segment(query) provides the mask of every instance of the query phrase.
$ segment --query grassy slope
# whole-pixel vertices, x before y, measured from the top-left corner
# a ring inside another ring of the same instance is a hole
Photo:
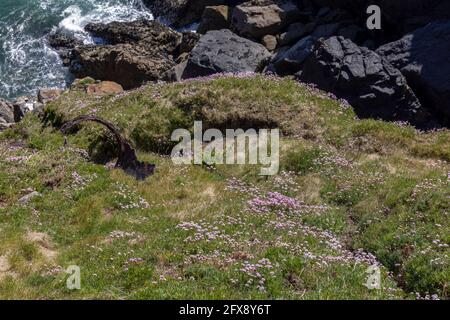
[[[79,88],[67,93],[57,101],[47,106],[44,127],[38,118],[29,116],[17,127],[0,134],[0,298],[242,298],[339,299],[412,298],[412,292],[438,294],[442,299],[449,296],[450,190],[450,131],[420,133],[410,127],[370,120],[357,120],[350,108],[293,81],[258,77],[252,78],[225,77],[213,80],[149,86],[120,96],[88,97]],[[172,147],[169,138],[172,130],[180,127],[191,128],[194,120],[201,120],[209,127],[279,127],[283,132],[281,162],[284,174],[266,179],[258,176],[259,169],[252,166],[174,166],[165,154]],[[68,138],[68,145],[64,148],[64,137],[54,128],[75,115],[94,113],[117,124],[140,150],[139,158],[157,163],[157,173],[143,182],[137,182],[122,172],[88,162],[85,149],[98,159],[102,150],[110,150],[109,138],[98,125],[87,124]],[[360,254],[359,247],[373,254],[382,265],[382,290],[369,290],[364,287],[366,269],[374,258]],[[73,264],[80,265],[82,274],[82,290],[70,291],[65,288],[65,268]],[[19,204],[18,199],[30,192],[29,187],[43,194],[27,204]],[[278,205],[264,206],[251,200],[269,200],[274,197],[280,200]]]

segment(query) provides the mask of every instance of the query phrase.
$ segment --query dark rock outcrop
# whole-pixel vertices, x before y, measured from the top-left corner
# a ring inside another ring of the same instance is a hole
[[[295,74],[296,72],[300,70],[301,66],[304,61],[311,53],[319,38],[327,38],[335,34],[339,31],[341,24],[339,23],[332,23],[330,24],[326,24],[320,25],[314,28],[311,25],[302,30],[305,34],[312,30],[311,34],[299,40],[292,46],[280,51],[274,56],[268,69],[268,71],[276,73],[283,76]]]
[[[245,1],[237,0],[144,0],[144,2],[151,10],[155,16],[163,18],[175,27],[182,27],[200,20],[205,7],[210,6],[225,5],[234,6]]]
[[[279,40],[279,44],[280,46],[284,46],[292,44],[298,41],[302,38],[312,33],[316,27],[316,23],[312,22],[306,24],[299,22],[298,23],[294,23],[290,25],[284,33],[280,34]]]
[[[262,45],[238,36],[229,30],[223,29],[224,30],[210,31],[202,36],[199,42],[192,51],[183,75],[184,79],[224,72],[257,72],[262,70],[271,56],[268,50]]]
[[[339,37],[332,37],[326,40],[320,40],[310,56],[303,63],[302,71],[296,75],[302,81],[315,84],[321,89],[333,93],[340,98],[347,99],[359,116],[392,120],[408,121],[421,126],[426,126],[429,120],[428,115],[422,108],[420,103],[412,91],[408,86],[402,74],[386,60],[373,51],[358,46],[349,40]]]
[[[83,45],[83,42],[77,39],[71,35],[65,33],[61,31],[56,32],[52,33],[48,36],[48,41],[50,46],[56,50],[61,57],[65,66],[70,65],[70,50],[71,50],[79,46]]]
[[[193,32],[183,32],[182,37],[182,38],[177,55],[180,55],[186,53],[190,53],[194,47],[195,47],[199,40],[201,36],[200,34]]]
[[[137,20],[139,21],[127,22],[114,22],[106,24],[100,23],[93,23],[86,25],[85,30],[92,34],[94,36],[104,39],[107,43],[112,45],[119,44],[136,44],[149,48],[156,47],[158,51],[162,51],[170,53],[175,51],[180,43],[181,39],[181,34],[170,28],[156,21],[144,20]]]
[[[430,107],[432,111],[443,116],[450,122],[450,20],[432,23],[408,35],[397,41],[384,45],[377,50],[377,53],[385,57],[392,65],[401,70],[411,87],[425,106]]]
[[[82,41],[78,39],[77,39],[71,35],[59,31],[51,34],[48,37],[48,39],[50,46],[56,49],[72,49],[76,47],[77,46],[82,45]]]
[[[164,72],[170,69],[176,64],[175,60],[182,38],[181,34],[155,21],[148,21],[143,20],[133,22],[123,23],[115,22],[108,24],[89,24],[86,29],[94,35],[104,39],[110,44],[104,45],[98,45],[80,46],[72,50],[70,71],[81,78],[88,76],[101,80],[107,80],[117,82],[126,89],[137,87],[148,81],[157,81]]]
[[[317,41],[317,39],[311,36],[309,36],[300,40],[294,45],[283,50],[279,50],[273,58],[271,63],[268,68],[268,71],[276,73],[282,76],[291,75],[299,71],[302,65],[305,60],[312,52]]]
[[[316,8],[323,8],[325,7],[343,9],[351,13],[352,17],[358,17],[359,26],[364,28],[367,15],[365,13],[368,6],[374,4],[380,6],[382,14],[382,30],[372,33],[377,34],[378,40],[384,43],[397,39],[406,33],[411,32],[416,29],[422,27],[431,22],[441,19],[450,19],[450,1],[446,0],[352,0],[297,0],[301,5],[306,6],[312,5]]]

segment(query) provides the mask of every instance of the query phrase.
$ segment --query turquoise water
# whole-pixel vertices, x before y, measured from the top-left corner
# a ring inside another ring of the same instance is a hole
[[[151,19],[152,15],[144,6],[141,0],[0,0],[0,97],[11,99],[24,95],[30,95],[35,94],[37,89],[43,87],[64,87],[71,81],[71,77],[67,69],[63,67],[58,55],[47,45],[46,38],[49,33],[59,28],[71,33],[86,43],[92,42],[89,36],[83,31],[83,27],[90,22],[130,21],[143,17]]]

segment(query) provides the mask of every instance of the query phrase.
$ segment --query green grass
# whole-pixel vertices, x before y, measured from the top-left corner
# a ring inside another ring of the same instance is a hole
[[[356,120],[352,109],[291,80],[258,77],[241,79],[229,77],[206,81],[152,85],[117,96],[89,97],[82,91],[83,82],[46,107],[44,119],[29,115],[17,126],[0,134],[0,298],[51,299],[184,299],[406,299],[435,294],[444,299],[449,297],[450,191],[450,134],[448,130],[421,134],[412,127],[372,120]],[[206,128],[280,128],[283,134],[280,153],[282,174],[264,179],[255,166],[175,166],[167,156],[171,148],[170,133],[177,127],[192,129],[194,120],[203,120]],[[104,164],[113,159],[113,145],[107,133],[95,124],[83,124],[77,132],[67,137],[67,146],[58,128],[64,121],[82,114],[95,114],[116,124],[139,150],[139,158],[157,164],[156,174],[139,183],[119,170],[108,169]],[[358,248],[375,256],[381,267],[382,289],[370,290],[363,285],[367,278],[366,271],[372,260],[360,256]],[[300,205],[294,209],[284,206],[269,206],[259,213],[250,200],[269,197],[275,191]],[[73,291],[67,289],[65,269],[71,265],[80,265],[82,289]],[[33,189],[41,194],[26,204],[17,201]]]

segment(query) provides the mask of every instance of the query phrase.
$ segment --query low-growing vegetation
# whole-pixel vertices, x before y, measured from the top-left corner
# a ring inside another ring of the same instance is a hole
[[[136,299],[267,299],[445,299],[449,297],[450,271],[450,131],[420,132],[406,124],[357,119],[348,104],[292,80],[258,76],[228,76],[170,84],[155,84],[122,94],[98,97],[85,94],[82,82],[47,106],[42,120],[31,114],[13,128],[0,133],[0,298],[51,299],[69,298]],[[271,177],[259,177],[259,168],[249,165],[175,166],[168,155],[174,143],[169,140],[172,130],[179,128],[192,129],[194,120],[201,120],[210,128],[281,128],[281,174]],[[66,139],[57,129],[66,121],[81,114],[94,114],[117,125],[139,151],[138,158],[157,164],[156,174],[143,181],[137,181],[120,170],[110,168],[114,155],[114,144],[104,129],[94,124],[84,124]],[[66,289],[66,268],[74,264],[81,268],[81,290]],[[381,289],[370,289],[365,286],[368,277],[367,268],[375,264],[381,268]]]

